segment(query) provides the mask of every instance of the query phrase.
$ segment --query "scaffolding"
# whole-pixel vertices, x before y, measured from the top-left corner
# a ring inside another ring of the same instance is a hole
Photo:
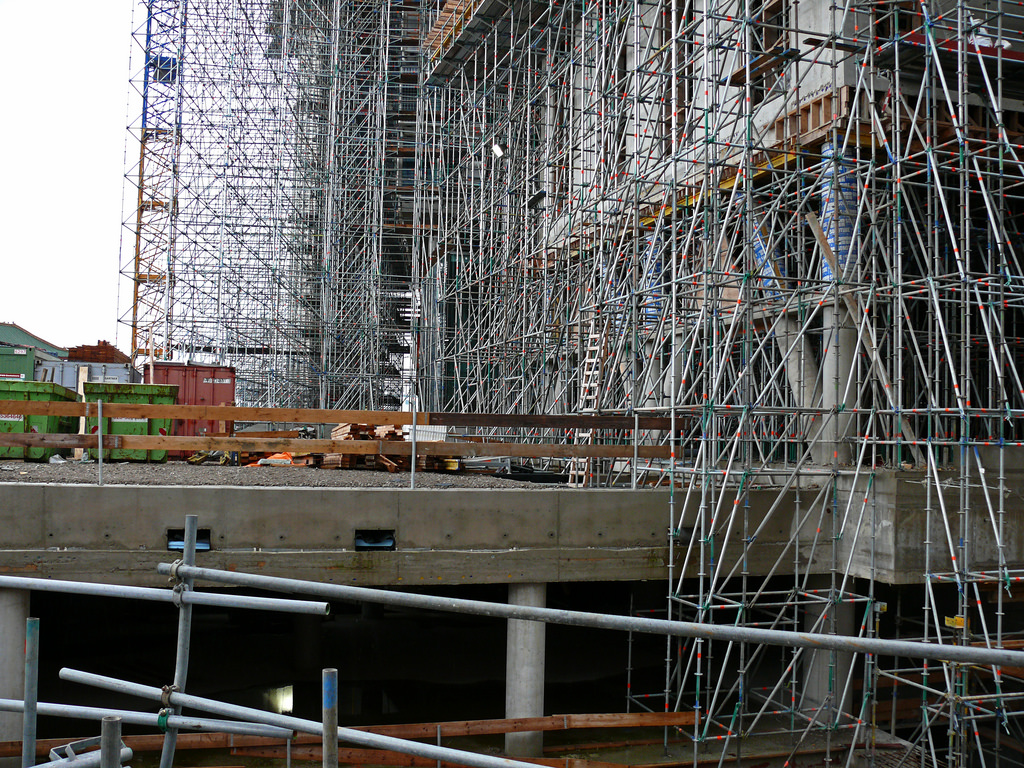
[[[448,0],[425,15],[416,244],[421,295],[433,297],[418,329],[419,385],[425,408],[496,413],[579,413],[669,416],[671,430],[571,431],[560,439],[668,444],[672,460],[596,461],[565,468],[581,484],[671,487],[668,617],[702,622],[918,639],[951,644],[1021,647],[1024,625],[1008,606],[1019,599],[1021,426],[1022,245],[1024,17],[1016,6],[996,0],[792,2],[788,0]],[[810,738],[836,744],[831,760],[854,761],[858,743],[875,762],[874,736],[883,729],[904,739],[903,765],[1012,765],[1024,740],[1021,670],[910,663],[907,659],[788,650],[696,640],[667,642],[665,684],[653,697],[631,688],[631,706],[695,709],[694,743],[728,739],[737,752],[754,733],[789,733],[794,757]]]
[[[397,409],[409,393],[407,365],[411,304],[411,182],[400,175],[412,171],[418,17],[415,4],[321,0],[149,1],[135,33],[138,52],[133,81],[141,97],[142,111],[131,132],[139,142],[138,163],[127,172],[136,204],[124,223],[133,235],[133,248],[122,255],[122,273],[132,284],[131,301],[121,318],[132,329],[131,349],[136,363],[152,358],[233,364],[237,370],[238,402],[251,405]]]
[[[411,0],[230,0],[187,3],[152,0],[138,29],[139,159],[129,174],[138,202],[127,221],[135,247],[121,259],[134,288],[128,322],[135,356],[235,363],[242,403],[514,414],[590,414],[667,417],[669,429],[499,430],[527,440],[669,446],[672,459],[569,460],[555,467],[583,486],[670,487],[667,617],[709,623],[1007,647],[1024,646],[1024,624],[1011,608],[1020,598],[1022,508],[1024,248],[1024,13],[1004,0],[452,0],[422,5]],[[631,688],[630,705],[695,710],[694,743],[787,734],[795,756],[808,739],[823,739],[847,765],[884,730],[904,739],[903,762],[931,766],[1004,765],[1008,749],[1024,751],[1024,670],[947,664],[926,666],[904,659],[694,639],[667,641],[664,685],[653,697]]]

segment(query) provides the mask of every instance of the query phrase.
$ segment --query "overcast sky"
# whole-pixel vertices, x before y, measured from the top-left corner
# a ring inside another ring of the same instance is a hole
[[[131,247],[131,235],[121,229],[121,215],[133,0],[52,0],[42,5],[21,0],[0,0],[0,22],[4,31],[0,54],[0,205],[0,321],[14,322],[60,347],[95,343],[99,338],[115,342],[120,241]],[[123,350],[130,346],[130,337],[122,325],[116,340]]]

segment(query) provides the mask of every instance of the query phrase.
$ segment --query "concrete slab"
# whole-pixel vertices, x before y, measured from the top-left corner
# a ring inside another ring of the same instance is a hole
[[[270,574],[376,586],[393,585],[627,580],[664,578],[667,559],[667,492],[461,489],[447,490],[146,486],[13,484],[0,487],[0,572],[133,584],[164,584],[155,572],[156,564],[177,558],[168,548],[168,531],[183,527],[185,513],[198,513],[200,529],[208,531],[212,551],[199,553],[199,564]],[[356,531],[394,532],[394,551],[356,551]]]
[[[196,512],[213,548],[200,559],[214,567],[235,567],[262,573],[371,585],[494,583],[660,579],[668,575],[669,493],[661,490],[497,489],[307,488],[202,486],[2,484],[0,488],[0,572],[140,584],[163,584],[154,567],[177,556],[168,550],[168,530],[182,528],[185,513]],[[722,577],[743,572],[756,577],[787,569],[796,555],[809,573],[827,573],[832,565],[830,538],[838,536],[841,560],[852,575],[897,584],[918,583],[925,569],[925,540],[932,541],[930,571],[951,570],[939,556],[948,537],[958,548],[961,520],[970,521],[965,543],[970,567],[980,570],[997,564],[1001,549],[1009,564],[1024,563],[1024,499],[1016,492],[992,501],[992,514],[981,502],[985,497],[972,488],[969,517],[963,518],[956,472],[950,472],[940,497],[921,472],[884,470],[852,479],[840,474],[835,509],[819,498],[829,487],[786,490],[755,486],[745,493],[719,488],[717,496],[676,494],[675,511],[687,510],[676,527],[678,547],[713,536],[717,574]],[[356,551],[356,531],[393,532],[394,551]],[[697,574],[698,558],[691,558],[685,576]]]
[[[1001,499],[996,487],[991,486],[984,492],[978,478],[968,478],[969,488],[963,494],[959,470],[940,470],[938,486],[921,468],[908,471],[887,470],[863,475],[854,480],[840,475],[836,508],[837,530],[841,530],[840,549],[843,560],[850,563],[850,575],[896,584],[920,584],[925,573],[944,573],[965,567],[975,572],[996,568],[1002,556],[1011,568],[1019,568],[1024,562],[1024,498],[1016,491],[1022,478],[1021,473],[1013,473],[1008,479],[1008,490]]]

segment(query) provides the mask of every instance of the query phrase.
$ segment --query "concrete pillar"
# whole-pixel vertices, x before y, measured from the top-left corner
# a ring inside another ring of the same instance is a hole
[[[822,424],[822,441],[827,448],[827,461],[831,461],[834,455],[839,464],[849,464],[852,460],[852,445],[842,441],[852,436],[853,420],[852,408],[856,402],[859,387],[856,361],[857,331],[847,310],[842,308],[823,307],[822,314],[823,330],[822,385],[824,418]],[[836,409],[836,416],[829,415],[830,409]]]
[[[662,406],[669,409],[678,399],[679,392],[684,388],[681,383],[683,371],[683,365],[687,356],[687,336],[682,333],[676,333],[674,343],[668,348],[675,351],[675,355],[670,357],[670,370],[667,371],[663,381],[662,393],[663,397]],[[675,391],[671,388],[674,381]]]
[[[506,677],[506,718],[541,717],[544,713],[545,647],[545,623],[509,619],[507,624]],[[506,733],[505,750],[510,757],[542,757],[543,732]],[[546,606],[546,584],[542,583],[509,584],[508,604],[541,607]]]
[[[663,372],[663,365],[661,357],[661,344],[653,340],[648,340],[643,343],[643,348],[641,388],[639,403],[646,408],[658,408],[662,403],[663,396],[661,379]]]
[[[29,616],[29,592],[21,590],[0,590],[0,698],[23,700],[24,695],[25,665],[25,644],[26,622]],[[20,741],[22,737],[22,713],[0,713],[0,741]]]
[[[817,364],[807,334],[800,334],[800,328],[796,321],[787,314],[777,320],[775,335],[776,344],[783,358],[786,375],[797,407],[802,410],[812,408],[817,404],[820,389]],[[806,440],[810,440],[819,430],[822,419],[814,415],[807,414],[800,417],[797,423]],[[831,461],[832,455],[831,447],[819,442],[815,444],[812,450],[812,460],[818,464],[823,464]]]
[[[853,653],[835,653],[835,665],[832,665],[833,653],[827,650],[813,651],[806,649],[804,653],[802,708],[805,713],[811,714],[819,709],[818,720],[823,723],[828,722],[835,723],[840,712],[852,713],[853,704],[852,686],[848,687],[847,683],[853,660]],[[832,620],[834,616],[835,634],[851,636],[856,634],[854,604],[849,602],[830,604],[827,600],[830,591],[827,577],[813,577],[808,581],[811,594],[824,599],[810,603],[806,611],[803,630],[807,632],[828,633],[832,631]],[[831,692],[831,703],[821,708],[821,706]],[[814,589],[815,584],[820,585],[820,589]]]

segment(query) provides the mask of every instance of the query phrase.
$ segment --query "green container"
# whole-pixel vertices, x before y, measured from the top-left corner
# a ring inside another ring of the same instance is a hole
[[[178,387],[174,385],[120,384],[113,383],[87,382],[83,384],[84,398],[86,402],[138,404],[175,404]],[[103,417],[103,435],[170,435],[172,419],[115,418]],[[166,462],[168,450],[147,450],[104,449],[104,460]],[[98,431],[98,419],[90,416],[87,420],[86,431],[92,435]]]
[[[0,346],[0,381],[25,381],[32,382],[35,378],[34,372],[35,364],[35,352],[32,348]]]
[[[0,413],[0,432],[8,433],[73,434],[78,432],[79,421],[78,417],[64,416],[23,415]],[[77,393],[54,383],[16,380],[0,380],[0,400],[75,402],[79,400]],[[0,446],[0,458],[24,459],[30,461],[48,461],[50,457],[56,453],[68,454],[70,450],[34,447],[25,448]]]

